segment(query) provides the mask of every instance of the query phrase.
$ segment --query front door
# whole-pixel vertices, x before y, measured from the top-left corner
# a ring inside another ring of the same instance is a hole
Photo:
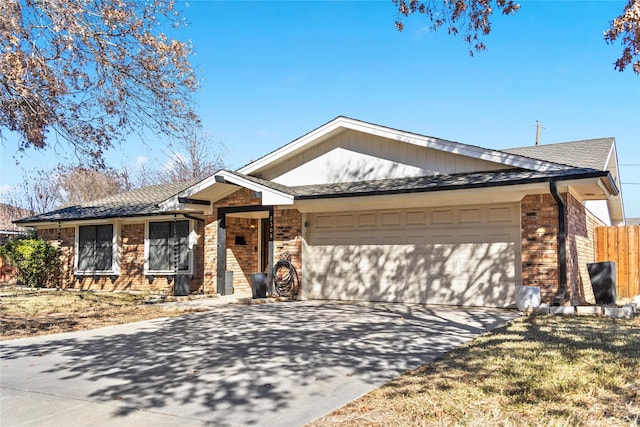
[[[268,272],[269,264],[269,218],[261,218],[260,221],[260,261],[259,268],[260,272]]]

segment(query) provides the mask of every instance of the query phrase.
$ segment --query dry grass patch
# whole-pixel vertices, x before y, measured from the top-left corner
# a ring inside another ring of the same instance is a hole
[[[640,319],[618,320],[600,317],[563,318],[556,316],[533,316],[520,318],[506,326],[484,335],[439,359],[401,377],[311,424],[315,426],[532,426],[546,425],[561,426],[640,426]]]
[[[5,340],[63,332],[88,329],[117,324],[127,323],[161,317],[178,315],[199,310],[182,308],[168,308],[143,303],[151,296],[147,293],[133,294],[122,292],[97,292],[43,289],[25,289],[13,287],[2,287],[0,291],[0,340]]]

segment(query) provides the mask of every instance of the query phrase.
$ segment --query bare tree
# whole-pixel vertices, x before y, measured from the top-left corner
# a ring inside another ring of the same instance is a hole
[[[87,202],[116,194],[130,189],[130,183],[126,172],[122,171],[117,171],[111,168],[106,168],[101,170],[85,168],[80,166],[59,166],[55,172],[55,181],[57,188],[57,206],[62,207],[83,204]]]
[[[36,170],[31,172],[31,176],[23,180],[23,182],[7,194],[3,195],[3,200],[9,205],[22,208],[37,214],[45,213],[55,208],[58,202],[58,192],[55,180],[52,180],[50,173],[42,170]]]
[[[486,50],[486,46],[480,37],[488,35],[491,31],[490,16],[498,10],[505,15],[509,15],[518,11],[521,6],[512,0],[391,0],[397,9],[399,18],[395,22],[396,28],[402,32],[404,25],[402,18],[417,13],[426,16],[430,23],[429,30],[436,31],[444,26],[449,34],[456,35],[461,34],[464,40],[469,46],[469,52],[472,56],[475,51]],[[633,69],[636,74],[640,74],[640,0],[628,0],[622,14],[613,20],[605,34],[605,41],[611,44],[620,38],[623,48],[622,56],[614,63],[616,70],[624,71],[628,65],[633,64]]]
[[[90,169],[79,166],[60,165],[52,170],[33,170],[26,173],[21,184],[11,192],[1,198],[9,205],[23,208],[38,214],[44,213],[57,208],[82,204],[94,200],[116,194],[131,188],[127,172],[110,168],[96,169]]]
[[[199,124],[192,107],[192,94],[199,85],[188,59],[193,49],[189,43],[174,39],[161,30],[174,34],[184,23],[171,0],[2,0],[0,4],[0,125],[20,135],[19,149],[44,148],[52,143],[47,139],[53,135],[71,144],[80,158],[102,164],[103,151],[135,132],[149,131],[181,138]]]
[[[158,171],[157,175],[160,182],[183,182],[195,180],[201,180],[213,174],[217,171],[225,167],[225,159],[227,155],[227,151],[226,147],[222,141],[215,140],[209,135],[203,132],[192,134],[188,139],[182,140],[169,146],[170,152],[166,154],[169,159],[164,165],[162,169]]]
[[[158,184],[162,183],[158,171],[154,167],[150,166],[145,162],[137,164],[133,173],[127,175],[130,177],[130,188],[140,188]]]

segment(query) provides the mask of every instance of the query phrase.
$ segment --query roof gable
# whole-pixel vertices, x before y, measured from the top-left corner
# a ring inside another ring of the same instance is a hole
[[[262,178],[286,185],[305,185],[424,176],[477,172],[504,169],[509,167],[493,162],[430,148],[422,147],[378,136],[351,130],[346,130],[304,151],[263,170],[258,174]]]
[[[373,179],[395,178],[405,176],[416,176],[443,173],[462,173],[513,168],[520,168],[538,171],[561,170],[568,166],[542,160],[525,157],[519,155],[441,139],[390,128],[340,116],[254,162],[239,169],[238,172],[263,178],[286,184],[294,182],[303,176],[307,179],[306,184],[338,181],[327,176],[309,178],[309,170],[300,170],[291,176],[292,171],[312,162],[326,165],[330,163],[344,163],[345,159],[341,154],[348,154],[348,160],[353,160],[353,164],[346,172],[344,165],[335,167],[351,180],[358,180],[367,178],[360,174],[362,161],[367,158],[367,165],[371,165],[371,159],[382,159],[375,167],[382,165],[382,169],[394,169],[394,174],[383,176],[379,174],[368,178]],[[440,170],[436,167],[430,166],[429,158],[420,164],[420,157],[432,157],[432,165],[443,165],[442,159],[447,156],[449,163],[457,163],[452,169]],[[337,148],[347,150],[347,153],[331,152]],[[320,169],[317,164],[310,169],[313,173]],[[354,158],[353,153],[359,154]]]

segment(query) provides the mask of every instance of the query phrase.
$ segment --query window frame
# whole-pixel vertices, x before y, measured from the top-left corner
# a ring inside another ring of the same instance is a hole
[[[77,224],[75,227],[74,265],[74,275],[83,276],[111,276],[120,274],[119,256],[118,256],[120,247],[119,243],[120,229],[118,222],[92,222],[90,223]],[[101,270],[95,269],[80,269],[80,231],[81,227],[94,227],[105,226],[109,224],[112,228],[112,234],[111,245],[112,251],[111,264],[110,268]]]
[[[194,262],[195,260],[192,242],[192,235],[195,231],[194,225],[194,221],[186,218],[178,218],[174,220],[180,222],[187,222],[188,227],[187,240],[187,261],[188,269],[175,271],[173,268],[165,270],[154,270],[150,269],[150,250],[151,246],[150,241],[150,224],[155,223],[173,223],[174,219],[157,219],[145,221],[144,252],[144,274],[148,276],[181,275],[193,275],[194,269]]]

